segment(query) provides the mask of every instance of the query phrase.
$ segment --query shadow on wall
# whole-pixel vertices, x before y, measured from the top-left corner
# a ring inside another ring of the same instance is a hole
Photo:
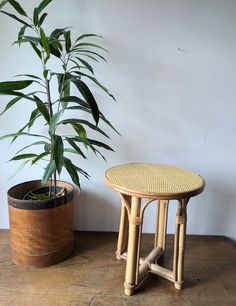
[[[235,228],[236,230],[235,221],[236,205],[235,201],[236,197],[236,192],[232,182],[235,182],[235,178],[228,176],[228,180],[220,181],[215,178],[226,177],[226,174],[223,175],[218,173],[214,177],[206,177],[206,186],[205,190],[198,200],[197,198],[190,199],[196,203],[190,203],[189,210],[190,215],[191,213],[191,219],[192,229],[200,228],[196,232],[199,234],[226,235],[231,238],[235,239]],[[215,173],[212,170],[211,175]]]
[[[235,223],[236,205],[235,201],[236,197],[236,192],[234,185],[236,178],[236,174],[232,170],[221,168],[222,169],[210,168],[201,170],[199,166],[199,171],[206,180],[206,188],[202,194],[196,197],[191,198],[188,208],[188,234],[217,235],[225,235],[235,240],[235,232],[236,228]],[[118,231],[120,215],[120,201],[119,196],[109,189],[105,190],[99,188],[95,188],[90,190],[83,190],[80,195],[76,197],[74,228],[78,230],[103,231]],[[150,205],[150,209],[147,209],[143,231],[146,232],[154,232],[155,226],[155,218],[156,212],[155,205]],[[175,231],[173,218],[174,220],[177,206],[171,204],[170,207],[168,222],[168,232],[172,233]],[[221,173],[225,171],[226,173]],[[222,179],[227,177],[227,179]]]
[[[221,183],[216,181],[213,186],[211,186],[210,194],[211,198],[210,202],[212,206],[211,209],[212,213],[208,214],[208,220],[210,228],[215,228],[220,230],[224,234],[229,233],[231,228],[234,228],[235,233],[235,219],[236,207],[235,203],[236,195],[235,188],[230,186],[231,182],[226,181]],[[229,185],[226,184],[229,183]]]
[[[112,203],[112,201],[109,201],[110,197],[102,196],[101,194],[94,192],[83,190],[80,194],[76,193],[75,198],[74,228],[76,230],[80,230],[99,231],[118,231],[119,218],[120,210],[120,204],[118,196],[116,203]]]

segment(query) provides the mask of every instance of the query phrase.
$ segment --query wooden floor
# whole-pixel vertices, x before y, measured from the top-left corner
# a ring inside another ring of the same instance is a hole
[[[125,297],[123,287],[125,268],[125,262],[116,260],[114,255],[117,233],[102,233],[80,232],[76,233],[76,249],[72,257],[60,264],[47,268],[37,269],[18,267],[11,263],[8,257],[9,244],[7,231],[0,230],[0,306],[58,306],[83,306],[87,305],[96,306],[123,306],[127,305],[138,306],[156,306],[160,305],[187,306],[236,306],[236,251],[235,244],[227,238],[221,237],[197,236],[188,236],[185,266],[185,287],[181,292],[174,289],[173,284],[155,275],[149,275],[143,285],[133,297]],[[149,252],[152,247],[153,235],[143,235],[142,255]],[[168,248],[162,263],[167,267],[171,265],[171,256],[173,236],[168,236]]]

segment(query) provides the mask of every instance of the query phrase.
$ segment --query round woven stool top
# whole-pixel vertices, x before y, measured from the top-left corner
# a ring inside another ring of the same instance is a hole
[[[181,168],[158,164],[152,164],[133,163],[129,164],[124,164],[108,169],[105,174],[105,180],[108,186],[124,194],[134,196],[147,198],[168,199],[181,199],[191,197],[197,195],[203,191],[205,184],[203,179],[197,174]]]

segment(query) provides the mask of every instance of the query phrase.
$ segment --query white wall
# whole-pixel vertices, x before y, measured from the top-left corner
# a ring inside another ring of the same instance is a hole
[[[96,66],[97,77],[116,95],[118,103],[113,103],[94,87],[94,92],[97,96],[103,110],[121,133],[121,137],[107,130],[112,138],[111,144],[117,152],[112,154],[106,154],[109,163],[91,157],[89,161],[81,161],[81,165],[93,176],[89,182],[81,178],[83,188],[79,203],[76,209],[75,228],[83,230],[116,231],[118,225],[120,204],[117,194],[105,186],[103,179],[105,169],[117,164],[129,162],[154,162],[180,166],[193,170],[201,174],[206,179],[206,188],[203,194],[191,200],[189,206],[188,233],[225,235],[236,239],[235,217],[236,213],[236,183],[235,139],[236,123],[235,119],[236,109],[236,2],[232,0],[174,0],[114,0],[86,1],[70,0],[66,1],[58,0],[51,5],[48,11],[52,16],[47,29],[69,25],[73,26],[75,32],[94,32],[102,35],[106,38],[104,44],[110,50],[109,63]],[[37,73],[37,59],[33,58],[27,48],[9,47],[16,36],[18,25],[1,14],[0,21],[1,48],[0,53],[0,81],[5,80],[18,73]],[[8,228],[6,193],[8,188],[15,183],[40,177],[42,173],[40,167],[27,169],[11,181],[7,181],[17,164],[5,162],[26,139],[22,139],[16,146],[8,148],[8,141],[1,142],[0,149],[1,162],[0,167],[0,227]],[[0,119],[1,134],[13,132],[25,122],[28,103],[19,106]],[[150,233],[154,228],[153,207],[147,211],[144,230]],[[32,7],[34,1],[21,1],[26,8]],[[169,222],[169,232],[174,230],[173,222]],[[1,98],[1,110],[7,98]],[[169,214],[174,217],[174,204]],[[69,179],[64,173],[62,179]]]

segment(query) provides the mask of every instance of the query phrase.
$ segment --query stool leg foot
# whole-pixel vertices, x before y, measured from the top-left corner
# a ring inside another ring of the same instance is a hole
[[[182,288],[183,281],[184,267],[184,261],[185,243],[186,229],[186,225],[187,217],[186,208],[188,201],[188,199],[183,199],[178,201],[178,208],[176,216],[176,231],[175,235],[174,252],[174,261],[173,268],[174,266],[173,273],[174,271],[175,288],[179,290],[183,289]]]
[[[134,293],[134,289],[131,289],[125,288],[125,295],[130,296],[132,296]]]
[[[182,290],[183,287],[183,283],[179,283],[178,282],[174,283],[175,288],[178,290]]]
[[[141,223],[140,213],[141,203],[141,199],[137,197],[132,197],[131,202],[131,211],[129,217],[129,229],[128,244],[127,261],[126,265],[125,286],[125,294],[132,295],[135,287],[138,283],[139,265],[139,261],[140,239]]]
[[[122,261],[120,260],[124,260],[123,259],[120,255],[116,253],[116,259]]]

